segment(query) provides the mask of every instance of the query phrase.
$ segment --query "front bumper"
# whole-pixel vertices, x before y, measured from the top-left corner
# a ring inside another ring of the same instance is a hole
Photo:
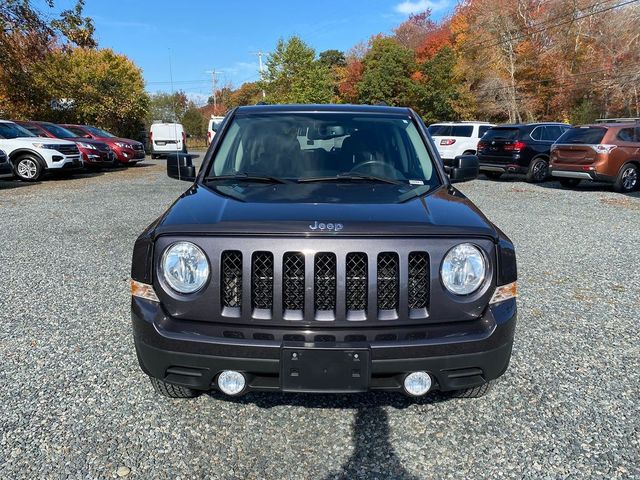
[[[282,328],[272,329],[276,336],[265,334],[270,329],[210,324],[206,322],[187,322],[170,318],[164,312],[160,304],[132,297],[132,318],[136,350],[141,369],[149,375],[171,383],[199,390],[215,389],[217,375],[224,370],[239,370],[247,376],[247,391],[306,391],[336,393],[346,391],[329,387],[291,390],[283,387],[283,355],[284,349],[345,350],[366,349],[368,359],[366,387],[348,391],[381,390],[401,390],[404,376],[412,371],[428,371],[434,380],[433,389],[445,391],[475,387],[501,376],[509,366],[517,313],[515,298],[486,309],[483,316],[476,320],[455,325],[434,324],[422,326],[423,333],[417,340],[408,340],[409,336],[394,335],[404,327],[384,327],[387,336],[380,336],[377,329],[369,337],[363,327],[350,329],[363,337],[376,339],[365,341],[327,341],[324,332],[343,330],[326,328],[315,337],[326,341],[305,342],[284,340],[293,336],[282,334]],[[334,338],[346,339],[350,336],[343,331]],[[395,336],[404,340],[383,340]],[[226,334],[233,331],[232,339]]]

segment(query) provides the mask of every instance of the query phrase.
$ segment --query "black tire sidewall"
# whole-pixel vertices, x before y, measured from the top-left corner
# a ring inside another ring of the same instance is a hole
[[[548,162],[545,158],[541,157],[535,157],[531,162],[526,176],[526,180],[531,183],[539,183],[543,182],[547,179],[548,175]],[[536,164],[541,163],[541,162],[545,164],[546,168],[546,174],[544,178],[540,179],[536,178],[534,172]]]
[[[623,184],[623,176],[626,171],[630,169],[635,169],[636,175],[640,175],[640,170],[637,165],[630,163],[623,165],[619,172],[614,185],[615,190],[620,193],[629,193],[637,190],[640,183],[637,179],[636,184],[632,189],[626,189]]]

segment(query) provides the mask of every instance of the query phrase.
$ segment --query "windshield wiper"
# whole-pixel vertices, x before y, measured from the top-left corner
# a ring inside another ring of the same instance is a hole
[[[344,181],[365,180],[398,185],[406,185],[406,183],[398,180],[372,175],[349,172],[341,173],[334,176],[316,177],[299,178],[297,183],[329,182]]]
[[[267,175],[257,174],[246,172],[235,172],[234,174],[222,175],[215,176],[207,178],[207,182],[211,181],[226,180],[236,180],[257,182],[272,183],[278,183],[282,184],[289,183],[292,181],[281,178]]]

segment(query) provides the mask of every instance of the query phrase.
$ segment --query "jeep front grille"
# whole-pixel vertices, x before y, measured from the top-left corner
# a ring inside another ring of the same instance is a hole
[[[338,255],[332,252],[284,252],[252,251],[222,250],[220,258],[220,303],[223,316],[236,318],[249,316],[258,320],[275,320],[292,321],[296,320],[345,322],[406,319],[417,320],[429,317],[430,262],[427,252],[348,252]]]

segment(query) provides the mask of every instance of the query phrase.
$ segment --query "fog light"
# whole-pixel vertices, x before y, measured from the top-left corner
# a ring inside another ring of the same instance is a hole
[[[426,394],[430,389],[432,385],[432,381],[430,375],[425,372],[413,372],[406,376],[404,380],[404,388],[406,392],[410,395],[415,396],[420,396]]]
[[[230,395],[236,395],[240,393],[244,390],[246,383],[244,375],[239,372],[227,370],[222,372],[218,377],[218,386],[223,393]]]

